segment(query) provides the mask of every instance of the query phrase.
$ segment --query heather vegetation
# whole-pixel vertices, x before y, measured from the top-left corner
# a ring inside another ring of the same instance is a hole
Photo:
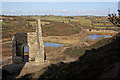
[[[70,35],[75,34],[80,32],[82,30],[78,27],[69,25],[69,24],[57,22],[52,22],[48,25],[42,26],[43,34],[45,36],[59,36],[64,35],[62,36],[66,35]]]
[[[12,37],[15,33],[16,32],[28,32],[36,30],[34,29],[33,29],[32,25],[29,24],[26,19],[25,19],[21,17],[5,17],[4,19],[3,17],[2,28],[2,35],[3,33],[2,37],[4,38],[8,38]]]

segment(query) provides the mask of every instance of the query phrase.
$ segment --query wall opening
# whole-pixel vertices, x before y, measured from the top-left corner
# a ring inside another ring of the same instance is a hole
[[[28,49],[28,45],[24,45],[23,48],[23,53],[24,51],[23,55],[24,54],[23,58],[24,62],[29,62],[29,56]]]

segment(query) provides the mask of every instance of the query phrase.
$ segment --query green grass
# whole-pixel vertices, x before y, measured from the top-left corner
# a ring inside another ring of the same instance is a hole
[[[93,27],[95,28],[102,29],[103,28],[104,29],[108,27]]]
[[[120,29],[119,27],[95,27],[93,28],[100,29],[108,29],[106,28],[111,29]]]
[[[36,25],[36,21],[28,21],[28,24],[29,22],[32,26]],[[41,25],[45,25],[51,23],[49,22],[45,22],[41,21]]]
[[[31,18],[36,19],[41,19],[41,16],[31,16]]]
[[[70,19],[70,21],[76,22],[80,22],[80,20],[78,19]]]
[[[93,21],[93,25],[96,26],[93,28],[100,28],[98,29],[103,28],[104,29],[110,26],[110,27],[113,26],[115,26],[106,18],[108,17],[95,17],[97,18],[93,17],[90,19]],[[102,26],[104,27],[99,27]],[[104,24],[105,22],[105,26]],[[94,23],[95,22],[97,23]]]
[[[28,21],[28,23],[32,24],[30,25],[35,25],[36,23],[36,21]]]
[[[79,20],[81,25],[84,26],[88,27],[92,27],[91,22],[91,20],[90,19],[80,18]]]
[[[120,29],[120,27],[110,27],[108,28],[115,29],[117,28]]]
[[[105,24],[101,23],[95,23],[92,25],[99,26],[103,26]]]
[[[81,18],[71,19],[70,20],[70,21],[75,22],[80,22],[81,25],[87,27],[92,27],[91,22],[91,20],[89,19],[83,18],[85,17],[79,17]],[[69,23],[69,19],[63,18],[58,18],[54,17],[52,18],[46,17],[48,18],[40,18],[43,19],[53,21],[60,22]]]
[[[50,22],[41,22],[42,25],[50,24]]]
[[[76,22],[80,22],[80,24],[84,27],[92,27],[91,22],[91,20],[89,19],[84,18],[82,17],[83,18],[71,19],[70,18],[71,21]]]
[[[60,21],[64,23],[69,23],[69,21]]]
[[[53,19],[55,18],[51,19],[47,18],[49,19],[45,19],[48,20],[58,22],[68,23],[69,22],[68,19]]]
[[[86,27],[92,27],[91,23],[92,23],[90,19],[88,18],[92,18],[92,20],[94,20],[96,22],[109,22],[107,18],[105,17],[81,17],[77,16],[79,17],[74,17],[74,19],[70,19],[71,22],[80,22],[81,26]],[[36,19],[47,20],[58,22],[69,23],[69,21],[66,17],[65,19],[66,16],[43,16],[45,17],[39,16],[33,16],[32,18]],[[103,25],[103,23],[96,23],[93,25]],[[106,23],[106,26],[112,26],[108,23]],[[44,26],[44,23],[43,24]]]
[[[97,23],[97,21],[100,22],[108,22],[108,19],[104,17],[102,18],[93,18]]]
[[[115,26],[111,23],[106,23],[105,26]]]
[[[0,25],[2,23],[2,25],[6,25],[6,23],[5,22],[0,22]]]

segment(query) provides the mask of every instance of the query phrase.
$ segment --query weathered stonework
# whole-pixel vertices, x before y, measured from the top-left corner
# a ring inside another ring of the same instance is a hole
[[[45,58],[44,53],[44,44],[42,38],[42,32],[40,22],[40,20],[37,21],[37,26],[36,31],[37,39],[38,49],[39,47],[36,57],[36,61],[37,63],[42,62],[44,62],[44,56]]]
[[[37,20],[37,23],[36,32],[22,33],[16,33],[13,38],[12,45],[12,51],[13,63],[22,63],[26,62],[24,52],[24,48],[27,44],[28,48],[28,54],[27,59],[28,57],[28,62],[34,61],[39,64],[40,63],[44,63],[44,44],[42,38],[42,33],[41,29],[40,20]]]

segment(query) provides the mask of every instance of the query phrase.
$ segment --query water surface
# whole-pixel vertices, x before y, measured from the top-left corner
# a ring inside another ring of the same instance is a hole
[[[90,39],[99,40],[105,38],[111,37],[113,36],[105,35],[93,34],[89,35],[85,38]]]
[[[44,44],[45,47],[50,46],[55,47],[64,46],[68,46],[68,45],[56,43],[46,42]]]

